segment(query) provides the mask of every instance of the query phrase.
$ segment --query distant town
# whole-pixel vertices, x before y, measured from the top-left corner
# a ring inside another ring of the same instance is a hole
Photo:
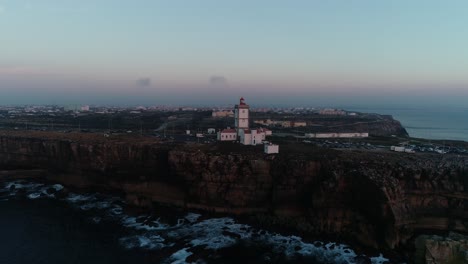
[[[236,99],[232,102],[238,104],[214,107],[164,106],[139,106],[129,107],[82,105],[61,106],[51,105],[0,106],[0,131],[52,131],[60,133],[100,133],[103,137],[128,136],[140,137],[144,136],[167,142],[191,142],[203,144],[225,143],[229,142],[244,145],[263,145],[265,154],[279,154],[281,144],[303,144],[335,149],[385,150],[411,154],[419,152],[429,152],[441,154],[468,154],[466,143],[453,141],[434,141],[410,138],[399,122],[390,116],[371,113],[362,113],[333,108],[296,107],[290,108],[250,106],[244,98]]]

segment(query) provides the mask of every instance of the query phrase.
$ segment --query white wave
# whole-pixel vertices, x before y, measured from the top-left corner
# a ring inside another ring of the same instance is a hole
[[[80,208],[84,210],[99,209],[107,209],[111,207],[112,205],[112,201],[98,201],[94,202],[86,203],[80,206]]]
[[[117,205],[113,205],[108,211],[108,215],[113,216],[118,216],[123,214],[123,208],[121,206]]]
[[[320,242],[312,243],[303,242],[301,237],[293,236],[288,236],[262,231],[253,232],[250,226],[236,223],[232,218],[215,218],[205,220],[195,224],[188,225],[184,225],[167,233],[168,236],[174,238],[184,238],[189,241],[187,245],[194,246],[204,246],[205,249],[211,249],[215,250],[232,246],[240,240],[250,240],[265,244],[272,246],[274,251],[278,253],[282,253],[291,258],[297,255],[308,256],[312,256],[325,263],[335,263],[350,264],[355,262],[354,260],[357,254],[345,244],[329,243],[325,244]],[[371,258],[372,264],[381,264],[389,260],[381,256],[378,258]]]
[[[377,257],[372,257],[370,258],[372,263],[375,264],[383,264],[388,262],[389,260],[387,258],[383,257],[383,255],[381,254]]]
[[[225,217],[226,218],[220,218],[208,219],[192,225],[184,225],[177,229],[170,231],[168,235],[175,238],[182,237],[189,237],[191,246],[203,246],[207,249],[218,249],[228,247],[234,245],[238,240],[238,238],[245,239],[250,237],[252,233],[245,231],[241,231],[250,229],[250,226],[235,223],[233,219]],[[235,234],[235,237],[225,233]]]
[[[160,249],[167,246],[164,244],[165,240],[165,239],[158,235],[152,234],[151,235],[147,234],[142,234],[144,235],[136,235],[132,236],[124,237],[119,240],[121,244],[122,244],[128,249],[139,248],[151,250]]]
[[[70,193],[66,199],[64,200],[66,200],[73,203],[77,203],[81,202],[88,201],[96,200],[96,197],[93,195],[82,195],[78,194]]]
[[[30,199],[37,199],[41,197],[42,195],[42,193],[31,193],[26,196]]]
[[[172,254],[169,258],[170,263],[173,264],[184,264],[188,263],[186,261],[187,257],[191,256],[193,253],[188,251],[188,248],[184,248]]]
[[[64,186],[60,184],[55,184],[51,187],[55,189],[55,191],[58,191],[56,192],[63,190],[64,188]]]
[[[70,193],[64,200],[76,205],[83,210],[97,209],[103,213],[99,216],[90,217],[92,221],[99,224],[102,220],[102,214],[106,215],[115,221],[119,222],[125,227],[131,229],[134,235],[122,237],[119,241],[127,248],[139,248],[151,250],[156,250],[165,247],[171,247],[175,244],[166,242],[164,238],[180,241],[185,241],[185,247],[171,255],[168,260],[172,263],[186,263],[186,258],[194,254],[189,251],[191,247],[200,246],[206,249],[215,250],[232,246],[243,240],[249,240],[256,243],[271,245],[273,252],[282,253],[291,258],[299,255],[307,257],[312,256],[321,262],[347,264],[355,263],[356,253],[344,244],[315,242],[311,243],[302,241],[302,238],[295,236],[289,236],[252,229],[249,225],[236,223],[234,219],[228,217],[207,219],[200,222],[201,214],[189,213],[184,217],[178,220],[177,224],[172,226],[160,222],[160,219],[155,219],[147,215],[133,216],[126,215],[120,203],[124,202],[120,199],[115,197],[103,196],[96,194],[78,194]],[[50,187],[59,192],[65,188],[61,184],[49,185],[16,181],[7,183],[4,188],[5,192],[11,196],[17,195],[17,189],[25,189],[29,199],[37,199],[41,197],[55,198],[54,194],[50,192]],[[383,264],[389,260],[381,255],[370,259],[372,264]]]
[[[163,224],[158,221],[160,219],[156,220],[139,222],[138,223],[137,219],[141,219],[148,218],[144,216],[136,217],[123,216],[122,220],[122,224],[127,227],[132,228],[136,230],[142,230],[151,231],[160,230],[164,230],[169,228],[169,225]]]
[[[185,217],[185,219],[191,223],[194,223],[198,221],[198,220],[201,216],[201,214],[192,213],[188,213]]]
[[[22,182],[16,181],[18,182],[10,182],[6,183],[5,187],[3,188],[8,190],[12,188],[19,189],[33,189],[44,186],[44,184],[34,183],[28,183]]]

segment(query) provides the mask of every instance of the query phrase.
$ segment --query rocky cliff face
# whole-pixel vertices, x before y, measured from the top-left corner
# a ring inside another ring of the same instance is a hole
[[[417,248],[414,259],[416,264],[457,264],[468,263],[468,237],[455,233],[451,233],[447,236],[425,235],[419,236],[416,240],[416,244]]]
[[[335,151],[316,149],[302,153],[288,153],[272,156],[265,156],[259,152],[224,152],[200,146],[177,146],[157,143],[151,144],[108,142],[89,143],[66,140],[47,140],[25,137],[0,136],[0,170],[13,169],[47,169],[49,179],[72,186],[122,191],[129,201],[140,206],[151,206],[154,202],[199,209],[237,214],[254,214],[263,222],[292,228],[304,233],[336,235],[356,240],[368,246],[393,248],[406,241],[418,230],[448,230],[468,232],[468,157],[429,155],[418,155],[384,152]]]

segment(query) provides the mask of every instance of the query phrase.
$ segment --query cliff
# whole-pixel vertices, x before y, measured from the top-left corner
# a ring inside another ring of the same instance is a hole
[[[379,151],[334,151],[311,147],[284,146],[282,155],[264,156],[259,148],[239,146],[237,150],[228,150],[230,145],[174,145],[142,140],[100,140],[92,141],[50,137],[46,139],[30,135],[0,135],[0,170],[47,169],[47,178],[70,186],[118,191],[126,195],[128,201],[139,206],[150,206],[154,203],[158,203],[225,213],[255,215],[262,223],[293,228],[303,233],[318,235],[335,235],[356,240],[365,245],[375,247],[393,248],[403,243],[419,231],[429,230],[468,232],[468,215],[466,208],[468,201],[468,157],[456,156],[421,154],[416,155]]]
[[[452,232],[446,236],[426,235],[419,236],[416,240],[416,250],[414,259],[416,264],[421,264],[425,263],[430,264],[457,264],[468,263],[468,237]]]

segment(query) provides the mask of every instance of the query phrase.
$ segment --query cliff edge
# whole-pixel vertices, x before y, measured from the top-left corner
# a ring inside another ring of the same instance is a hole
[[[238,146],[233,149],[223,144],[206,145],[170,144],[148,140],[93,140],[24,134],[26,135],[0,135],[0,170],[41,169],[47,171],[47,179],[82,188],[96,188],[122,192],[130,203],[140,206],[151,206],[155,202],[192,209],[258,216],[261,221],[292,228],[301,232],[314,235],[332,235],[356,240],[364,245],[379,248],[393,248],[402,244],[418,232],[425,230],[452,231],[468,233],[468,157],[451,155],[413,154],[394,153],[383,151],[337,151],[308,146],[285,146],[283,153],[271,156],[263,155],[260,148]]]

